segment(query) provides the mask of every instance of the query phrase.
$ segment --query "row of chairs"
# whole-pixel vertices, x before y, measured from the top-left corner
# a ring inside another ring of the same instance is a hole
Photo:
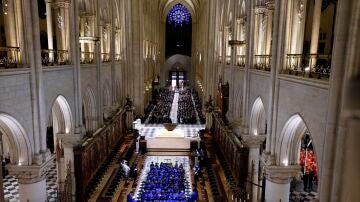
[[[231,189],[233,193],[236,193],[237,197],[244,198],[242,199],[247,200],[247,194],[245,188],[241,188],[241,185],[237,183],[233,176],[228,164],[226,160],[222,154],[219,147],[215,144],[213,145],[216,151],[218,158],[219,161],[222,167],[227,181],[230,186],[230,190]]]
[[[124,174],[121,168],[118,168],[116,172],[114,177],[113,177],[111,182],[110,183],[110,184],[105,192],[105,196],[108,197],[113,197],[117,188],[119,185],[121,181],[121,180],[124,176]]]
[[[220,193],[218,184],[215,173],[212,166],[209,158],[207,157],[205,157],[203,164],[204,168],[205,167],[207,174],[210,185],[211,191],[214,198],[214,199],[219,198],[220,198]]]
[[[88,184],[85,189],[86,193],[86,197],[89,198],[95,190],[98,185],[111,164],[112,164],[121,145],[119,141],[115,146],[114,148],[101,165],[98,169],[95,174],[92,178]]]
[[[114,176],[111,180],[110,184],[104,192],[104,196],[107,198],[113,197],[117,189],[121,182],[121,181],[125,179],[125,174],[123,170],[122,170],[120,166],[115,172]],[[124,159],[129,160],[131,157],[133,153],[134,149],[134,145],[132,145],[126,149],[124,155],[120,158],[118,158],[118,163],[120,163],[121,159]]]

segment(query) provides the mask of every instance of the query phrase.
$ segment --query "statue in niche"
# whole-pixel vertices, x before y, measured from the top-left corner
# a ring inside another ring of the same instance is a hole
[[[60,14],[60,12],[58,12],[57,21],[58,28],[61,30],[62,26],[63,28],[64,22],[63,18]]]
[[[86,36],[90,35],[90,26],[88,20],[87,18],[84,24],[84,31]]]

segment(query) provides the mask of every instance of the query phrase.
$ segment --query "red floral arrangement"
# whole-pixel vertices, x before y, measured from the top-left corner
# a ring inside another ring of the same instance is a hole
[[[300,154],[300,165],[306,170],[303,172],[313,172],[315,177],[316,175],[317,177],[318,171],[316,157],[315,152],[311,149],[307,149],[307,158],[306,156],[306,152],[305,149],[301,149]],[[306,167],[305,166],[305,156],[306,158]]]

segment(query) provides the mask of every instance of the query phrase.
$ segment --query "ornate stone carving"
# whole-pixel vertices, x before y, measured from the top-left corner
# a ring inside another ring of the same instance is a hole
[[[266,0],[265,3],[267,9],[270,10],[274,10],[275,8],[275,0]]]
[[[70,2],[68,1],[64,1],[60,2],[53,2],[52,4],[53,8],[69,8],[70,6]]]
[[[54,156],[52,156],[49,160],[40,165],[30,165],[32,166],[25,165],[11,165],[7,166],[9,171],[9,174],[15,176],[18,180],[20,184],[29,184],[38,182],[44,180],[46,177],[46,172],[51,166],[52,165]]]
[[[267,10],[266,6],[259,6],[255,8],[255,14],[263,14],[267,12]]]
[[[262,144],[266,137],[265,135],[256,135],[258,136],[252,135],[248,135],[242,134],[241,136],[244,143],[246,145],[250,148],[256,148],[260,147],[261,143]]]
[[[289,166],[265,166],[265,178],[270,181],[274,183],[281,184],[289,183],[292,177],[296,176],[300,171],[301,170],[301,166],[299,165],[291,165]]]
[[[275,156],[270,154],[271,153],[263,152],[261,158],[261,163],[266,166],[275,165],[276,161],[275,160]]]

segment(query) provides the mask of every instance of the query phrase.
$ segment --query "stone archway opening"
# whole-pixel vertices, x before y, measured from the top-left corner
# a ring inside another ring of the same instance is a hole
[[[316,154],[315,149],[315,145],[312,138],[308,127],[303,119],[299,114],[296,114],[291,117],[288,120],[285,124],[281,133],[279,141],[279,146],[277,149],[278,157],[276,162],[282,166],[300,165],[300,168],[298,172],[292,179],[290,185],[290,199],[296,201],[305,200],[317,200],[318,171],[318,167]]]
[[[259,135],[266,134],[267,130],[266,124],[266,115],[263,102],[262,101],[260,97],[258,97],[255,101],[252,108],[250,118],[250,130],[249,132],[253,135]]]
[[[11,171],[13,167],[28,166],[32,165],[32,148],[29,140],[24,128],[22,126],[15,118],[8,114],[0,113],[0,147],[3,154],[1,157],[2,164],[2,174],[1,178],[5,177],[1,182],[0,186],[4,186],[0,190],[0,191],[4,190],[4,196],[5,200],[12,199],[10,198],[18,199],[20,198],[19,193],[19,186],[18,182],[16,178]]]
[[[65,180],[66,176],[66,168],[64,155],[62,143],[62,137],[69,135],[74,135],[74,130],[71,109],[69,104],[65,97],[60,94],[55,100],[50,110],[49,117],[47,129],[47,136],[46,138],[47,146],[50,151],[55,157],[55,162],[52,164],[47,173],[47,186],[49,190],[53,189],[55,190],[62,185]],[[56,195],[50,194],[48,192],[49,198],[56,198]]]

